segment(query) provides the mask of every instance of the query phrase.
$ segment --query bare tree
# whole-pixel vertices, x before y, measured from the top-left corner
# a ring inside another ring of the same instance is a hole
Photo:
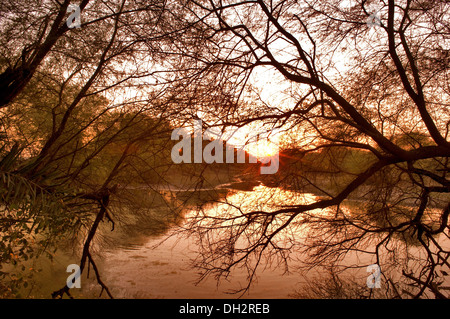
[[[164,1],[154,1],[143,3],[139,1],[84,1],[80,3],[47,1],[23,2],[2,1],[0,5],[1,29],[0,99],[2,132],[1,169],[2,178],[0,195],[2,206],[0,225],[2,265],[16,264],[36,255],[38,249],[56,246],[56,240],[72,238],[81,242],[81,254],[80,267],[82,272],[91,264],[101,288],[112,298],[107,286],[101,279],[90,248],[102,221],[109,221],[113,227],[124,214],[114,215],[129,196],[127,186],[157,182],[168,165],[167,144],[171,129],[169,118],[178,114],[175,91],[182,89],[171,83],[164,66],[163,46],[178,32],[186,32],[184,25],[172,24],[178,12]],[[81,23],[78,28],[69,28],[69,5],[79,5]],[[61,297],[69,292],[69,286],[53,293],[53,297]],[[149,202],[142,202],[141,211],[149,210]],[[10,273],[1,271],[2,278],[7,278]]]
[[[260,198],[227,197],[216,213],[201,206],[188,217],[183,229],[197,237],[202,250],[196,263],[205,275],[228,276],[237,266],[248,270],[248,284],[241,291],[247,291],[261,266],[276,265],[288,272],[299,251],[310,256],[301,262],[304,267],[322,266],[337,272],[378,263],[385,283],[397,292],[395,296],[448,298],[442,286],[449,267],[449,200],[448,159],[449,155],[448,4],[444,1],[260,1],[122,1],[81,1],[81,27],[70,29],[67,23],[69,1],[1,2],[0,107],[2,111],[1,186],[2,217],[0,227],[2,238],[2,263],[12,263],[18,255],[25,258],[28,233],[46,231],[47,239],[63,235],[67,229],[82,237],[81,270],[91,263],[102,288],[111,296],[99,273],[90,249],[101,222],[108,219],[114,226],[114,202],[127,192],[117,184],[149,183],[142,172],[149,168],[162,180],[165,162],[157,163],[148,141],[165,135],[172,125],[179,126],[201,114],[212,127],[239,127],[257,123],[286,132],[286,151],[282,152],[279,174],[261,179],[263,183],[279,188],[263,188]],[[368,257],[357,265],[345,263],[345,257],[358,254]],[[54,294],[55,298],[70,292],[65,286]],[[162,155],[167,154],[167,145],[157,142]],[[401,290],[409,283],[413,289]]]
[[[205,87],[215,88],[228,98],[228,103],[220,104],[213,100],[204,99],[202,111],[215,119],[218,126],[238,126],[258,122],[288,132],[291,148],[297,149],[298,159],[295,163],[288,159],[277,177],[279,186],[292,190],[320,195],[315,200],[289,199],[280,199],[277,206],[259,208],[243,203],[232,203],[230,208],[214,213],[202,209],[190,218],[185,230],[197,236],[202,250],[196,263],[205,276],[211,274],[218,278],[227,277],[234,268],[247,268],[249,285],[240,290],[245,292],[254,278],[257,270],[270,261],[289,270],[289,262],[299,250],[311,257],[305,261],[310,267],[331,266],[341,270],[356,267],[345,263],[344,257],[363,251],[370,258],[356,266],[363,269],[371,263],[379,264],[386,283],[397,285],[406,282],[415,286],[413,292],[404,292],[402,296],[445,298],[449,296],[440,288],[449,267],[449,198],[448,161],[450,153],[449,133],[448,16],[449,4],[445,1],[286,1],[251,0],[247,1],[192,1],[186,6],[200,30],[207,30],[203,43],[208,49],[193,53],[187,45],[179,56],[189,68],[192,82]],[[274,87],[282,87],[274,100],[263,96],[268,84],[258,91],[258,81],[265,81],[269,76]],[[187,73],[180,68],[181,77]]]

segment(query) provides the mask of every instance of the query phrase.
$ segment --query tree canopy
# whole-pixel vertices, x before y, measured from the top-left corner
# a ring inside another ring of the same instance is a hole
[[[441,287],[449,268],[450,204],[449,157],[450,153],[449,70],[449,3],[445,1],[401,0],[309,1],[222,0],[150,1],[129,0],[101,1],[0,1],[0,109],[1,113],[0,184],[0,266],[17,263],[50,246],[68,233],[82,242],[81,270],[92,263],[100,286],[110,295],[107,284],[102,281],[89,248],[102,220],[115,224],[110,202],[125,196],[124,186],[168,182],[167,168],[172,166],[170,132],[191,122],[201,116],[209,128],[225,129],[252,126],[282,133],[279,172],[259,178],[274,196],[281,190],[316,194],[313,201],[290,200],[275,207],[263,208],[242,203],[238,209],[211,216],[199,206],[199,213],[186,220],[185,233],[197,237],[202,250],[195,264],[206,274],[222,278],[241,265],[248,271],[248,284],[242,291],[249,289],[264,261],[289,269],[295,252],[306,252],[305,267],[323,267],[332,271],[332,277],[354,266],[343,263],[345,255],[363,252],[370,258],[357,266],[362,269],[373,263],[380,265],[385,284],[391,288],[385,297],[449,297]],[[80,6],[80,27],[68,28],[69,4]],[[54,293],[54,297],[70,294],[67,286]],[[0,276],[7,278],[9,273],[0,269]]]

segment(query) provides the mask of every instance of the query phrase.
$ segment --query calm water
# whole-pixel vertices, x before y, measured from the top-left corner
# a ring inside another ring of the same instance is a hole
[[[213,278],[208,278],[197,284],[200,272],[191,266],[191,260],[197,256],[198,248],[193,237],[187,238],[179,234],[172,234],[171,230],[178,230],[175,226],[161,234],[155,235],[153,231],[139,233],[135,231],[129,236],[120,235],[115,237],[112,244],[99,246],[94,244],[91,248],[96,264],[100,270],[101,278],[108,287],[115,298],[238,298],[288,298],[298,287],[302,277],[298,274],[283,274],[283,270],[274,267],[266,270],[261,269],[255,282],[244,296],[229,293],[246,285],[246,272],[237,269],[224,281],[218,282]],[[280,204],[304,202],[316,198],[310,194],[301,195],[263,186],[257,186],[251,191],[234,191],[220,201],[228,204],[218,203],[208,204],[204,209],[204,213],[214,217],[220,214],[234,214],[237,206],[243,209],[272,209]],[[70,264],[78,264],[80,259],[79,254],[82,249],[74,249],[74,255],[66,250],[57,250],[52,261],[42,258],[36,264],[29,267],[44,269],[36,277],[36,281],[32,286],[32,293],[23,295],[27,297],[48,298],[52,292],[63,287],[69,274],[65,268]],[[81,289],[71,289],[71,293],[74,297],[97,298],[101,290],[95,279],[95,275],[91,267],[90,272],[84,271],[81,280]],[[104,229],[104,234],[97,234],[96,238],[113,235],[121,231],[119,225],[114,232]],[[185,212],[183,222],[197,210],[191,209]],[[101,297],[107,297],[104,292]]]
[[[114,296],[120,298],[237,298],[237,294],[230,294],[230,290],[236,290],[246,285],[246,272],[237,270],[233,272],[227,281],[221,281],[219,286],[215,278],[208,278],[200,283],[195,284],[199,277],[198,270],[191,267],[191,259],[197,256],[197,247],[193,238],[186,238],[180,235],[169,235],[165,234],[157,237],[149,237],[145,243],[112,249],[104,253],[101,264],[103,279],[107,282]],[[258,185],[253,191],[239,191],[226,198],[227,204],[216,203],[208,205],[203,212],[209,216],[229,215],[236,214],[239,206],[242,210],[259,209],[272,209],[281,204],[304,202],[314,200],[314,196],[310,194],[298,194]],[[287,298],[294,292],[302,278],[297,274],[284,275],[282,269],[275,268],[260,271],[257,281],[243,298]],[[189,218],[190,212],[185,217]],[[194,214],[195,210],[190,211]]]
[[[102,280],[106,283],[115,298],[236,298],[241,295],[230,294],[230,290],[236,290],[247,285],[246,271],[237,269],[224,281],[218,282],[213,278],[208,278],[198,284],[199,270],[191,267],[191,260],[197,256],[198,248],[194,238],[171,234],[171,230],[176,230],[176,226],[161,235],[145,234],[117,242],[106,248],[92,247],[97,251],[94,257],[99,268]],[[271,211],[283,205],[287,205],[312,202],[318,198],[312,194],[301,194],[280,189],[257,186],[251,191],[238,191],[231,193],[219,203],[210,204],[204,208],[203,213],[211,217],[232,216],[240,213],[238,209],[245,211],[258,210]],[[289,298],[307,279],[299,272],[294,271],[284,275],[284,268],[272,267],[264,270],[262,266],[256,281],[242,298]],[[37,292],[34,296],[47,298],[51,292],[62,287],[65,283],[65,279],[69,274],[64,271],[68,264],[79,262],[79,258],[58,252],[54,261],[43,265],[44,270],[35,286]],[[100,290],[92,270],[88,279],[86,271],[82,278],[82,288],[77,290],[72,289],[74,297],[98,298]],[[302,228],[293,226],[283,236],[293,236],[298,240],[307,240],[307,235]],[[349,255],[345,260],[356,265],[374,263],[366,256]],[[355,273],[357,283],[364,287],[367,276],[364,269],[359,269]],[[185,222],[195,215],[198,210],[192,209],[184,214]],[[319,210],[310,213],[317,215],[324,214],[328,212]],[[303,257],[299,254],[293,254],[300,262]],[[320,276],[320,270],[313,275]]]

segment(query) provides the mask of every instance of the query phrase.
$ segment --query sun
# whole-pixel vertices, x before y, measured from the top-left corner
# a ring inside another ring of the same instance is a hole
[[[259,140],[258,142],[249,144],[247,147],[248,152],[254,156],[259,157],[257,158],[270,157],[276,155],[279,151],[278,145],[268,140],[263,139],[265,140]]]

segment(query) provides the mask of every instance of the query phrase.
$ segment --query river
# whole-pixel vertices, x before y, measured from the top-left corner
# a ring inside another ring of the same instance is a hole
[[[198,250],[194,238],[182,236],[182,234],[171,234],[169,229],[167,233],[157,236],[150,236],[139,244],[128,243],[124,246],[111,248],[103,252],[100,264],[102,271],[102,279],[107,283],[113,295],[118,298],[235,298],[239,296],[243,298],[289,298],[298,286],[302,278],[297,274],[284,274],[283,270],[275,268],[263,270],[259,273],[256,281],[244,295],[229,293],[245,286],[247,282],[247,273],[238,269],[219,284],[214,278],[207,278],[198,284],[199,270],[191,267],[191,260],[197,256]],[[235,191],[225,198],[226,203],[218,202],[207,205],[204,209],[204,214],[211,216],[216,216],[226,210],[228,214],[234,214],[238,207],[243,210],[254,209],[269,209],[276,205],[285,204],[289,201],[298,201],[300,194],[262,186],[258,186],[249,191]],[[303,201],[307,198],[312,201],[316,196],[309,194],[302,194]],[[195,208],[186,214],[185,219],[196,212]]]
[[[290,273],[285,273],[284,268],[275,266],[264,269],[264,259],[255,280],[248,291],[243,294],[229,293],[247,285],[247,272],[243,269],[237,268],[224,280],[218,282],[210,276],[198,283],[199,269],[192,267],[192,259],[198,256],[198,247],[195,237],[186,237],[181,233],[173,232],[184,226],[191,216],[196,216],[199,210],[193,206],[184,213],[181,223],[172,226],[166,230],[157,234],[150,232],[129,238],[121,237],[116,238],[113,245],[92,246],[93,254],[100,271],[101,278],[115,298],[166,298],[170,299],[247,298],[262,299],[291,298],[294,294],[309,279],[301,272],[296,271],[293,266]],[[304,204],[317,200],[317,196],[308,193],[304,194],[259,185],[248,191],[236,190],[229,192],[227,196],[203,207],[202,213],[214,218],[237,215],[240,211],[259,210],[271,211],[283,205]],[[65,284],[65,279],[69,274],[65,272],[67,265],[79,262],[79,256],[59,251],[52,262],[46,261],[40,265],[44,270],[35,284],[33,296],[47,298],[51,292],[60,288]],[[89,274],[85,271],[81,279],[81,289],[70,290],[75,297],[99,298],[100,289],[91,268]],[[353,264],[368,265],[373,263],[373,256],[350,255],[345,260]],[[367,275],[364,267],[354,272],[357,284],[364,288]],[[293,236],[301,239],[305,235],[300,227],[289,230]],[[294,252],[294,259],[301,261],[303,256]],[[314,214],[325,214],[319,210],[310,213]],[[321,275],[320,271],[316,271],[314,275]],[[104,292],[101,297],[107,297]]]

